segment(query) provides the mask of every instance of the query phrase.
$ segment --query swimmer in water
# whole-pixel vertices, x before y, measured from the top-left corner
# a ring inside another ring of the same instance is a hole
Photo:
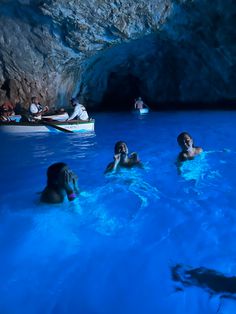
[[[177,282],[182,283],[183,287],[187,287],[196,286],[204,289],[210,293],[211,295],[216,294],[220,294],[228,296],[226,297],[231,297],[235,299],[236,289],[236,276],[228,276],[215,270],[202,267],[195,268],[180,264],[177,264],[171,267],[172,279]],[[180,289],[183,290],[183,288]]]
[[[202,153],[203,149],[200,147],[198,147],[194,146],[192,137],[186,132],[183,132],[177,136],[177,141],[182,150],[179,154],[178,157],[178,162],[183,162],[187,160],[191,160],[195,158],[194,157]]]
[[[79,191],[77,183],[78,178],[76,174],[71,171],[65,163],[59,162],[60,163],[55,163],[48,167],[47,174],[47,185],[43,191],[41,195],[41,201],[47,203],[62,203],[66,195],[69,201],[73,201],[76,197]]]
[[[137,153],[135,152],[134,152],[129,155],[128,152],[128,148],[125,142],[121,141],[119,141],[115,144],[114,151],[114,161],[109,164],[106,169],[105,172],[106,173],[118,170],[120,167],[129,168],[136,166],[142,167],[142,165]]]

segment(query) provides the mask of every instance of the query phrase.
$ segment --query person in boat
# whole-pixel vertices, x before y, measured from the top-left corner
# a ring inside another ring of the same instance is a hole
[[[70,202],[76,198],[79,191],[77,183],[78,178],[76,174],[70,170],[66,163],[60,162],[55,163],[48,167],[47,172],[47,185],[43,191],[41,195],[41,201],[47,203],[62,203],[66,196]]]
[[[9,117],[9,112],[8,110],[3,108],[2,106],[0,109],[0,121],[3,122],[10,122],[11,120]]]
[[[24,114],[28,112],[27,110],[23,108],[23,106],[21,102],[17,102],[15,106],[15,114],[18,115]]]
[[[1,109],[6,112],[8,112],[8,116],[14,115],[15,114],[14,110],[14,106],[12,102],[8,100],[6,101],[1,105]]]
[[[71,101],[71,105],[72,105],[74,109],[73,112],[66,121],[75,120],[81,120],[85,121],[89,120],[89,117],[85,107],[81,104],[79,102],[77,98],[72,98]]]
[[[136,166],[142,166],[142,165],[137,153],[135,152],[134,152],[129,155],[128,152],[128,148],[125,142],[121,141],[119,141],[115,144],[114,151],[114,161],[109,164],[108,165],[105,171],[105,173],[116,171],[120,168],[130,168]]]
[[[178,162],[185,162],[183,161],[194,159],[194,157],[202,153],[203,149],[200,147],[198,147],[194,146],[193,140],[191,136],[186,132],[183,132],[179,134],[177,138],[177,141],[182,150],[179,154],[178,157]]]
[[[35,96],[31,98],[31,103],[29,109],[30,115],[33,121],[37,120],[41,120],[44,113],[48,112],[49,108],[47,106],[43,107],[40,103],[38,97]]]
[[[146,107],[146,106],[141,97],[138,97],[135,101],[134,108],[137,109],[142,109]]]

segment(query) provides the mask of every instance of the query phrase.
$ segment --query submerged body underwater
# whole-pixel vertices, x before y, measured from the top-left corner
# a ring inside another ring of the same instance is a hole
[[[151,112],[145,116],[139,116],[128,113],[95,114],[95,133],[73,134],[42,134],[12,135],[0,134],[2,146],[1,159],[0,252],[0,313],[32,314],[99,313],[105,314],[116,313],[149,313],[189,313],[236,313],[236,288],[228,289],[227,278],[231,278],[229,285],[233,285],[236,274],[236,247],[233,242],[236,235],[236,187],[235,165],[236,161],[235,128],[236,112],[217,112],[171,112],[165,113]],[[65,162],[78,174],[79,196],[75,201],[52,205],[43,204],[38,201],[46,183],[46,173],[48,166],[56,162]],[[119,140],[125,141],[131,152],[138,152],[144,168],[123,169],[117,173],[103,174],[107,166],[113,159],[114,145]],[[187,131],[193,136],[195,144],[203,148],[203,153],[182,165],[180,174],[176,165],[176,159],[180,150],[176,138],[181,131]],[[214,282],[223,287],[218,289]]]

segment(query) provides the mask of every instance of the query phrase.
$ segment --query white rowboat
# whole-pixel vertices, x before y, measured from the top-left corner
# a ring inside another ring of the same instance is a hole
[[[0,131],[8,133],[19,133],[52,132],[65,132],[69,133],[80,132],[94,132],[94,127],[95,121],[96,120],[92,119],[87,121],[78,120],[64,121],[65,122],[59,121],[49,121],[51,122],[41,120],[37,122],[14,122],[16,121],[8,122],[0,122]]]

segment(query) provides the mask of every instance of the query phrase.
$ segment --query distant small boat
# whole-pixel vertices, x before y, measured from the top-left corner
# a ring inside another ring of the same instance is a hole
[[[148,114],[149,113],[149,109],[147,108],[144,108],[140,109],[135,109],[133,112],[137,114],[143,115],[144,114]]]
[[[93,132],[94,130],[95,121],[96,120],[92,119],[87,121],[78,120],[64,121],[65,122],[59,121],[47,121],[41,120],[37,122],[17,122],[13,121],[9,122],[0,122],[0,131],[7,133],[25,133],[48,132],[65,132],[69,133],[80,132]]]

